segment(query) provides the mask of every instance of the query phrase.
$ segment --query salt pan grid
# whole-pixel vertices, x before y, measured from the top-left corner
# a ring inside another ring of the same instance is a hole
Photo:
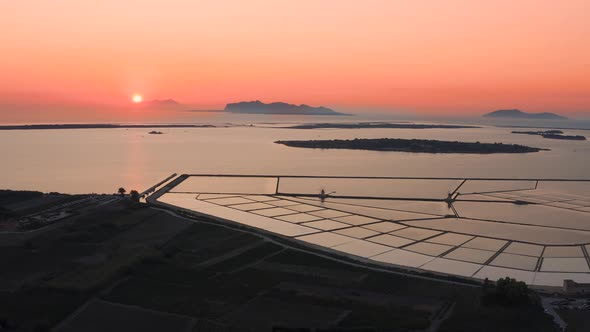
[[[590,247],[590,181],[519,180],[421,179],[310,177],[190,176],[160,196],[157,203],[238,224],[288,238],[317,249],[376,264],[479,279],[495,279],[508,276],[539,286],[561,286],[565,278],[584,283],[590,281],[588,254]],[[334,193],[326,197],[319,195],[321,189]]]

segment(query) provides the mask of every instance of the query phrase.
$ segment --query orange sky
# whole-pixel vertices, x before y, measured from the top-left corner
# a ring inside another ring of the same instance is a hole
[[[206,108],[221,108],[225,103],[242,100],[282,101],[347,108],[367,107],[441,114],[477,114],[499,108],[516,107],[529,111],[552,111],[564,113],[590,114],[590,0],[501,0],[491,1],[457,0],[365,0],[361,1],[343,0],[136,0],[49,0],[0,1],[0,119],[24,107],[58,108],[64,105],[124,105],[134,92],[143,93],[145,99],[173,98],[183,103]]]

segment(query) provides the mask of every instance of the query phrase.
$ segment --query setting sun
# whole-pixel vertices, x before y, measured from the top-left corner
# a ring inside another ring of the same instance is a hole
[[[143,97],[141,95],[137,94],[135,94],[134,96],[133,94],[132,101],[135,103],[141,103],[143,101]]]
[[[590,331],[590,0],[297,0],[146,0],[142,1],[0,0],[0,268],[0,331],[106,331],[183,332],[187,330],[268,331],[405,331],[409,330],[535,332]]]

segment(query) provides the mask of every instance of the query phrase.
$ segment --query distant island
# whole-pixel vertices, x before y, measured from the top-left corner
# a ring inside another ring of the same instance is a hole
[[[537,135],[560,135],[565,133],[561,130],[546,130],[544,131],[512,131],[513,134],[518,134]]]
[[[487,118],[503,118],[526,119],[549,120],[564,120],[568,118],[557,114],[551,113],[529,113],[516,109],[506,109],[504,110],[499,110],[482,115]]]
[[[232,113],[249,114],[272,114],[295,115],[350,115],[348,114],[344,114],[322,106],[318,107],[314,107],[303,104],[299,105],[290,104],[282,102],[275,102],[266,104],[258,100],[254,101],[251,101],[226,104],[224,111]]]
[[[541,136],[544,138],[553,139],[572,140],[586,140],[586,137],[581,135],[561,135],[549,134],[545,134]]]
[[[460,125],[423,124],[402,123],[365,122],[367,123],[328,123],[306,124],[297,125],[285,128],[292,129],[356,129],[379,128],[410,129],[450,129],[473,128],[481,128],[476,126]]]
[[[165,109],[178,110],[184,107],[184,106],[175,100],[173,99],[164,99],[160,100],[156,100],[144,101],[140,103],[140,107],[147,109],[161,109],[159,110]]]
[[[513,144],[493,143],[467,142],[447,141],[413,139],[405,139],[381,138],[379,139],[328,140],[311,140],[289,141],[276,141],[275,143],[293,147],[321,149],[347,149],[360,150],[383,151],[391,151],[421,153],[448,153],[471,154],[515,153],[524,153],[537,152],[545,149]]]
[[[586,137],[581,135],[564,135],[563,131],[559,130],[547,130],[545,131],[512,131],[513,134],[519,134],[536,135],[541,136],[544,138],[552,139],[573,140],[586,140]]]

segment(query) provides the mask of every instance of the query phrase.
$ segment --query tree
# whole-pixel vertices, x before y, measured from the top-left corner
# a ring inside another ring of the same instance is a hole
[[[494,288],[490,289],[484,286],[484,296],[487,297],[486,301],[493,303],[504,305],[515,305],[524,304],[529,301],[529,292],[526,283],[507,277],[498,279]]]
[[[121,186],[118,190],[118,193],[122,196],[120,197],[124,197],[125,193],[126,193],[126,189],[122,187]]]
[[[498,280],[496,285],[497,289],[497,296],[502,299],[508,304],[516,304],[523,303],[528,301],[528,289],[527,285],[523,282],[507,277]]]
[[[138,191],[136,190],[131,190],[130,193],[131,200],[133,200],[135,202],[139,202],[140,196]]]

